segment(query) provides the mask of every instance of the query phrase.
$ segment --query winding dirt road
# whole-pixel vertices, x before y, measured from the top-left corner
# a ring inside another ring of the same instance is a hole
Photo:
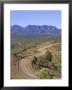
[[[46,50],[46,48],[49,48],[54,45],[59,44],[61,43],[55,43],[53,44],[42,47],[38,49],[39,53],[35,54],[32,55],[20,60],[20,67],[24,74],[25,73],[27,75],[28,79],[38,79],[38,77],[37,77],[35,72],[36,72],[32,67],[31,60],[33,57],[34,56],[39,56],[45,54]]]

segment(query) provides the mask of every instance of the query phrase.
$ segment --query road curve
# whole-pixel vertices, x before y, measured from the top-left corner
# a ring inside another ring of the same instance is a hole
[[[38,79],[38,77],[36,75],[35,71],[32,67],[31,60],[33,57],[34,56],[38,56],[42,55],[46,52],[46,48],[49,48],[54,45],[59,44],[61,43],[56,43],[46,46],[42,47],[38,49],[39,53],[31,56],[29,56],[25,58],[20,60],[20,64],[19,64],[22,71],[27,75],[28,79]]]

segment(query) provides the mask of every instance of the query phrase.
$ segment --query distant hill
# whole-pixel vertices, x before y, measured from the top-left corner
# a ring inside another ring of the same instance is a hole
[[[61,36],[61,29],[58,29],[57,27],[50,25],[49,26],[45,25],[37,26],[39,25],[29,25],[25,27],[22,27],[18,25],[14,25],[12,26],[11,27],[11,34],[18,34],[31,35],[48,35]]]

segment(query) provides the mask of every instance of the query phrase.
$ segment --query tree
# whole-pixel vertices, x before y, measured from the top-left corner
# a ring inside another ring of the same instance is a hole
[[[36,64],[37,58],[35,55],[32,60],[32,64]]]
[[[50,61],[52,61],[52,56],[51,52],[47,51],[45,54],[44,59],[45,60],[49,62]]]
[[[47,68],[42,68],[37,72],[37,76],[42,79],[51,79],[52,77],[50,74],[50,73]]]

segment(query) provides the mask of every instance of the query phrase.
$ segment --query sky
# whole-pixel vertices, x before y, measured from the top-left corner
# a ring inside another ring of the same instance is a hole
[[[15,11],[11,11],[10,14],[10,22],[11,26],[15,25],[19,25],[23,27],[27,26],[28,25],[52,25],[58,27],[56,28],[61,28],[61,11],[57,10],[13,10]]]

